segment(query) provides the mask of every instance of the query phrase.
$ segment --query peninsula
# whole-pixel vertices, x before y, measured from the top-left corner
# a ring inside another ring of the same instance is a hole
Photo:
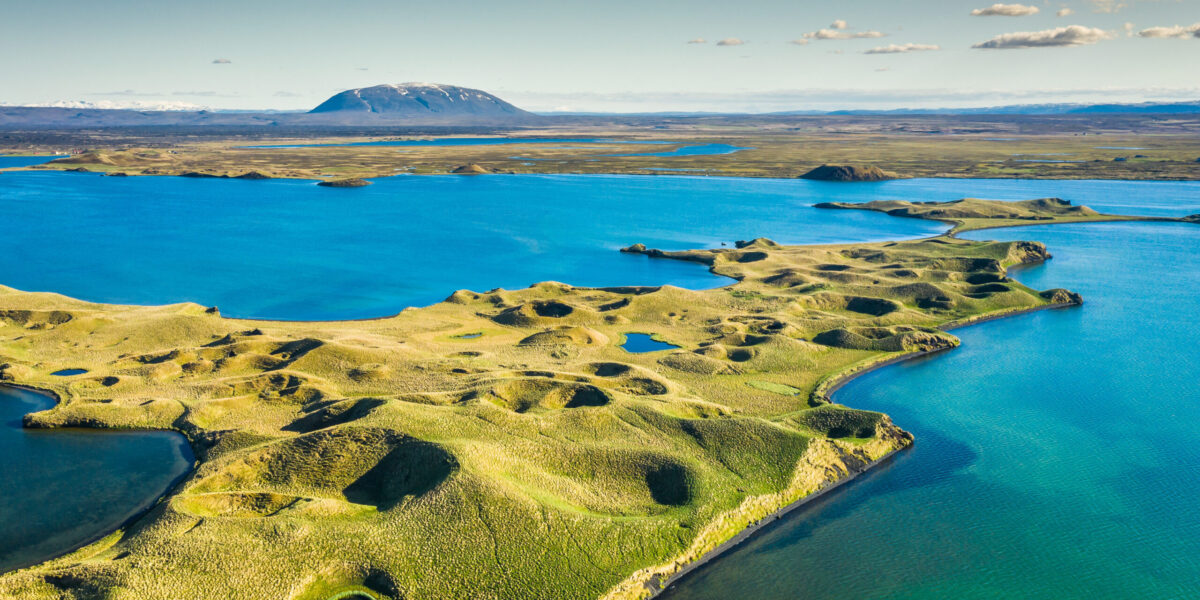
[[[830,403],[828,391],[853,373],[900,357],[954,348],[959,340],[942,329],[973,320],[1081,302],[1067,290],[1035,291],[1007,277],[1006,268],[1051,257],[1037,242],[976,242],[943,236],[917,241],[787,247],[762,238],[720,249],[663,252],[636,245],[625,250],[659,259],[696,261],[737,282],[703,292],[670,287],[593,289],[546,282],[522,290],[457,291],[441,303],[374,320],[333,322],[252,321],[223,318],[217,308],[188,304],[149,307],[94,304],[57,295],[0,288],[0,380],[50,391],[60,399],[55,408],[26,416],[26,427],[175,430],[188,437],[198,461],[192,474],[140,520],[103,540],[41,565],[0,576],[0,595],[27,598],[98,593],[110,598],[229,597],[309,600],[430,597],[646,598],[674,575],[779,511],[846,479],[913,442],[888,416]],[[1037,201],[1027,209],[1047,223],[1106,219],[1090,210]],[[648,334],[677,348],[637,353],[620,347],[629,333]],[[1008,216],[1009,203],[973,201],[968,206]],[[944,203],[921,217],[942,217],[960,203]]]

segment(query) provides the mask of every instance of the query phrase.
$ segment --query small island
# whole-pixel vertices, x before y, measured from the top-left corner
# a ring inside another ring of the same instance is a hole
[[[822,165],[800,175],[801,179],[838,182],[871,182],[892,180],[899,178],[897,174],[872,166],[865,167],[844,165],[842,166]]]
[[[346,179],[341,179],[321,181],[316,185],[323,187],[342,188],[356,188],[371,185],[371,182],[363,179],[355,178],[348,178]]]

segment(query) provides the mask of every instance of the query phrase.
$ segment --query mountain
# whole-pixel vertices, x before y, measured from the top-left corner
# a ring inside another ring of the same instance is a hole
[[[380,85],[343,91],[333,96],[309,112],[309,114],[355,121],[361,120],[365,117],[371,120],[402,120],[407,122],[440,123],[495,123],[531,120],[537,117],[489,93],[480,90],[450,85],[423,83],[405,83]]]

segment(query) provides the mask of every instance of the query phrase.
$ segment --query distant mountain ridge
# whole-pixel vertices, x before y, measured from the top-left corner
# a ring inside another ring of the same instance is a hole
[[[387,84],[347,90],[333,96],[310,111],[311,115],[339,115],[350,116],[377,115],[384,118],[423,121],[474,121],[498,122],[535,118],[534,114],[523,110],[491,94],[481,90],[450,85],[427,83],[405,83],[401,84]]]
[[[890,116],[959,115],[964,117],[1027,116],[1149,115],[1153,114],[1200,115],[1200,101],[1154,102],[1131,104],[1039,104],[968,108],[915,108],[823,111],[803,110],[761,113],[669,111],[637,113],[570,112],[533,113],[523,110],[485,91],[451,85],[427,83],[406,83],[378,85],[339,92],[308,112],[257,110],[162,110],[173,106],[132,107],[111,108],[100,102],[59,102],[33,106],[10,106],[0,104],[0,128],[43,128],[72,129],[145,126],[169,127],[218,126],[230,127],[251,126],[323,127],[359,126],[500,127],[544,124],[549,121],[570,122],[618,118],[625,119],[822,116]]]

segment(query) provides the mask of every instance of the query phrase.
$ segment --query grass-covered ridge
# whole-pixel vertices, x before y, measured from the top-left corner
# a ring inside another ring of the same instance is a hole
[[[781,246],[763,238],[728,249],[667,253],[631,247],[652,256],[700,261],[737,284],[701,292],[674,288],[587,289],[546,282],[524,290],[458,291],[442,303],[378,320],[316,323],[231,320],[195,304],[145,307],[94,304],[59,296],[0,288],[0,379],[56,391],[63,403],[27,419],[30,426],[175,429],[189,436],[199,465],[174,494],[127,530],[66,557],[0,578],[0,596],[26,598],[99,597],[120,599],[211,597],[320,600],[355,591],[386,598],[630,598],[774,511],[911,442],[885,415],[828,404],[824,391],[838,374],[899,355],[954,347],[958,340],[938,327],[968,319],[1078,300],[1064,291],[1038,292],[1006,277],[1006,266],[1046,259],[1045,247],[1033,242],[974,242],[942,237],[920,241],[820,246]],[[635,355],[617,346],[627,331],[645,332],[681,348]],[[87,374],[65,379],[50,374],[65,367],[88,369]]]
[[[862,203],[829,202],[816,204],[815,208],[859,210],[882,212],[893,216],[941,221],[953,225],[952,233],[980,229],[1048,223],[1115,221],[1190,221],[1193,217],[1178,219],[1162,217],[1146,217],[1123,215],[1102,214],[1086,206],[1076,206],[1069,201],[1058,198],[1047,198],[1013,202],[968,198],[958,200],[917,202],[893,200],[874,201]]]

